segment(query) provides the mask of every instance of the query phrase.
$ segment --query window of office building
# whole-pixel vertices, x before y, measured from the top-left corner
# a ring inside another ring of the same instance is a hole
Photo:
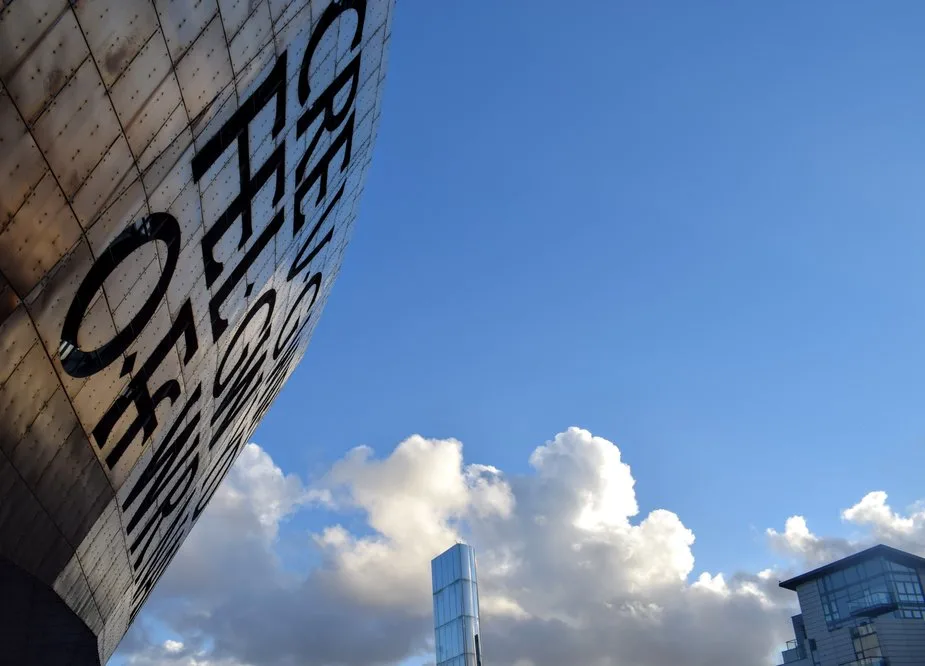
[[[837,628],[850,620],[892,613],[895,617],[909,619],[922,619],[925,612],[925,597],[920,579],[915,569],[879,557],[828,574],[817,580],[824,614],[829,629]]]
[[[879,640],[879,638],[872,624],[863,624],[851,630],[852,639],[856,657],[859,663],[867,663],[863,660],[870,660],[882,656]]]

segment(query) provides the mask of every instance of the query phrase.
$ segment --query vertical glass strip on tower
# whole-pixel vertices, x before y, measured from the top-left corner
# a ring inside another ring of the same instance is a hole
[[[432,560],[432,571],[436,666],[482,666],[479,631],[479,610],[476,563],[474,550],[466,544],[457,544]]]

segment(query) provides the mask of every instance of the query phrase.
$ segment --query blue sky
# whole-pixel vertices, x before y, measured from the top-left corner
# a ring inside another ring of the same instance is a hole
[[[254,437],[284,470],[317,475],[352,446],[368,444],[383,456],[410,433],[462,439],[467,461],[492,464],[510,474],[527,470],[529,452],[569,425],[578,425],[618,443],[636,478],[641,510],[671,507],[696,534],[697,569],[723,570],[767,564],[764,529],[802,512],[821,533],[842,533],[838,512],[872,489],[886,488],[895,507],[919,499],[925,452],[922,423],[925,256],[923,28],[925,9],[920,3],[589,3],[580,11],[551,3],[439,3],[405,0],[397,5],[380,133],[358,223],[340,277],[307,354]]]
[[[778,588],[776,579],[881,540],[925,556],[925,495],[922,491],[925,310],[925,129],[925,5],[919,2],[594,2],[575,8],[552,2],[459,3],[400,0],[394,20],[381,126],[357,224],[340,276],[307,353],[185,544],[113,664],[191,664],[201,648],[224,664],[336,663],[353,666],[384,662],[420,666],[431,663],[427,561],[455,538],[462,518],[479,553],[483,630],[496,662],[553,666],[564,649],[575,662],[770,664],[788,634],[795,596]],[[444,437],[463,441],[465,463],[492,465],[504,473],[470,476]],[[620,614],[642,598],[676,621],[667,631],[645,613]],[[343,456],[359,444],[373,447],[376,459]],[[579,618],[569,630],[553,623],[560,617]],[[522,559],[505,569],[507,546]],[[326,509],[316,490],[336,493]],[[543,444],[534,473],[528,460]]]

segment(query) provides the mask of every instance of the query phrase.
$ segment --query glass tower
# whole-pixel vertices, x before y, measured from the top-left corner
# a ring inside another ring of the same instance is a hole
[[[476,562],[474,550],[468,545],[458,543],[431,561],[435,636],[436,666],[482,666],[479,630],[479,610]]]

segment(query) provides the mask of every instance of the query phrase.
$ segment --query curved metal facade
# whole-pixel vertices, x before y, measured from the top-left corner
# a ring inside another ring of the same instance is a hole
[[[6,0],[0,13],[0,491],[0,613],[5,655],[13,663],[87,663],[108,658],[303,353],[341,263],[374,145],[393,7],[391,0]]]

